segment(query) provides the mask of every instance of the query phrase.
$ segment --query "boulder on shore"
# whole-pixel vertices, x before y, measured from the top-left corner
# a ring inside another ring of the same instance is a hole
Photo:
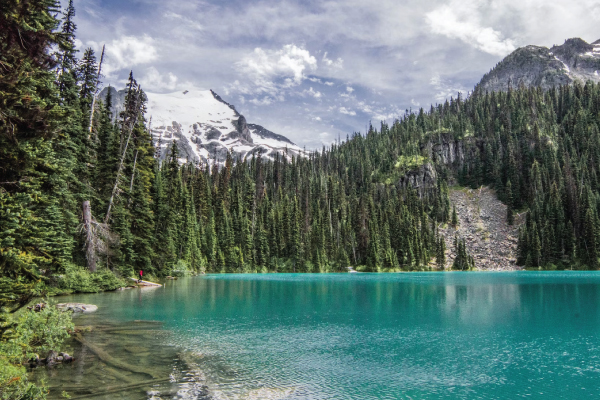
[[[50,351],[49,351],[47,356],[46,359],[46,364],[50,366],[54,365],[54,364],[58,363],[58,354],[56,351],[52,350]]]
[[[92,304],[76,303],[61,303],[56,305],[57,308],[62,311],[71,311],[74,313],[89,313],[97,311],[98,307]]]

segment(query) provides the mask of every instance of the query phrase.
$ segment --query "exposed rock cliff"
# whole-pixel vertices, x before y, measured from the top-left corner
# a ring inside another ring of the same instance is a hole
[[[408,171],[405,175],[401,177],[398,183],[399,186],[405,188],[409,186],[417,190],[420,196],[425,195],[428,190],[436,187],[437,181],[437,173],[432,163],[426,163],[419,167],[419,168]]]
[[[432,135],[431,139],[427,141],[420,148],[422,156],[430,161],[408,171],[399,179],[398,184],[401,187],[411,186],[417,190],[422,197],[428,190],[436,187],[438,174],[435,166],[445,166],[455,173],[462,169],[465,164],[469,165],[469,160],[475,159],[475,154],[478,150],[477,143],[473,138],[459,139],[454,139],[451,134],[446,134],[442,135]]]

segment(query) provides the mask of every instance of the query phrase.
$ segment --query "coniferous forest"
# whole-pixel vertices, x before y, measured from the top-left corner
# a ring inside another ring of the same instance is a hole
[[[224,166],[180,164],[176,146],[172,146],[166,161],[159,163],[146,122],[144,91],[130,74],[124,110],[119,116],[112,116],[110,95],[95,102],[93,119],[90,115],[98,84],[98,57],[88,48],[79,59],[74,44],[75,32],[73,4],[57,18],[54,1],[39,1],[4,7],[2,26],[2,144],[0,150],[2,277],[5,287],[31,287],[35,283],[48,284],[54,276],[83,268],[101,273],[108,270],[126,278],[141,269],[158,276],[182,270],[213,272],[308,272],[341,271],[352,265],[370,271],[435,268],[436,258],[443,258],[437,226],[451,222],[452,209],[448,197],[448,185],[492,186],[510,210],[528,211],[520,232],[518,264],[536,268],[564,263],[595,268],[598,262],[599,229],[598,202],[600,88],[593,83],[559,87],[546,92],[526,87],[456,99],[408,114],[391,125],[385,124],[299,159],[282,155],[274,161],[261,160],[260,156],[239,160],[229,157]],[[424,166],[435,168],[435,184],[417,188],[401,183],[403,176]],[[461,149],[465,156],[451,163],[427,149],[449,144]],[[83,202],[90,202],[91,218],[84,220]]]
[[[517,263],[525,267],[597,269],[600,253],[600,85],[591,83],[557,87],[545,92],[536,87],[517,87],[501,93],[478,93],[407,114],[390,125],[384,123],[300,159],[282,155],[272,162],[257,156],[241,160],[229,156],[224,166],[180,164],[176,146],[171,146],[166,162],[158,162],[145,115],[145,94],[130,74],[124,112],[112,116],[110,96],[94,100],[100,83],[98,73],[99,56],[91,48],[79,53],[74,46],[76,30],[73,3],[63,12],[54,0],[0,3],[0,306],[4,313],[0,333],[5,340],[12,328],[8,315],[27,304],[30,299],[56,288],[74,291],[113,290],[140,270],[157,277],[187,272],[332,272],[354,267],[365,272],[438,269],[445,263],[445,243],[437,229],[455,219],[448,195],[450,186],[492,186],[507,206],[509,224],[514,213],[526,213],[526,221],[520,228]],[[407,173],[432,168],[436,178],[428,187],[413,187],[402,179]],[[475,267],[462,238],[456,238],[456,270]],[[450,162],[430,150],[451,144],[465,155]]]

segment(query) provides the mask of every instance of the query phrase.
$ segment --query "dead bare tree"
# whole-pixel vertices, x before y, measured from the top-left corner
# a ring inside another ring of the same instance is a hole
[[[109,202],[108,209],[104,221],[105,225],[109,220],[112,207],[115,197],[118,193],[121,180],[123,173],[124,162],[127,154],[128,147],[132,134],[134,128],[137,122],[142,99],[142,90],[133,79],[129,88],[128,97],[129,101],[125,106],[130,108],[125,110],[122,128],[127,134],[127,138],[120,161],[115,181]]]
[[[92,126],[95,107],[98,90],[99,83],[100,81],[101,69],[105,52],[105,45],[103,45],[103,47],[98,68],[97,76],[96,81],[96,87],[95,91],[93,95],[91,109],[90,113],[89,130],[90,134],[92,131]]]
[[[111,246],[118,243],[118,236],[112,233],[106,223],[99,223],[92,217],[90,202],[85,200],[83,203],[83,221],[80,230],[84,237],[84,248],[87,266],[90,271],[95,272],[97,268],[97,262],[99,254],[109,255]]]

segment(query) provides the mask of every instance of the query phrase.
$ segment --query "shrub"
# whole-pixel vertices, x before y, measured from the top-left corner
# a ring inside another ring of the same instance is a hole
[[[88,270],[77,267],[68,268],[64,275],[58,276],[57,287],[63,292],[71,292],[93,293],[101,291],[114,290],[125,285],[125,282],[109,270],[105,268],[99,270],[93,273]]]
[[[13,315],[9,316],[9,323],[13,326],[6,331],[0,344],[0,399],[4,400],[13,399],[28,399],[32,400],[45,399],[46,389],[37,387],[28,381],[27,372],[22,363],[32,358],[37,354],[44,355],[51,350],[58,351],[74,327],[70,313],[60,311],[54,307],[48,306],[37,312],[25,310],[17,317]]]

